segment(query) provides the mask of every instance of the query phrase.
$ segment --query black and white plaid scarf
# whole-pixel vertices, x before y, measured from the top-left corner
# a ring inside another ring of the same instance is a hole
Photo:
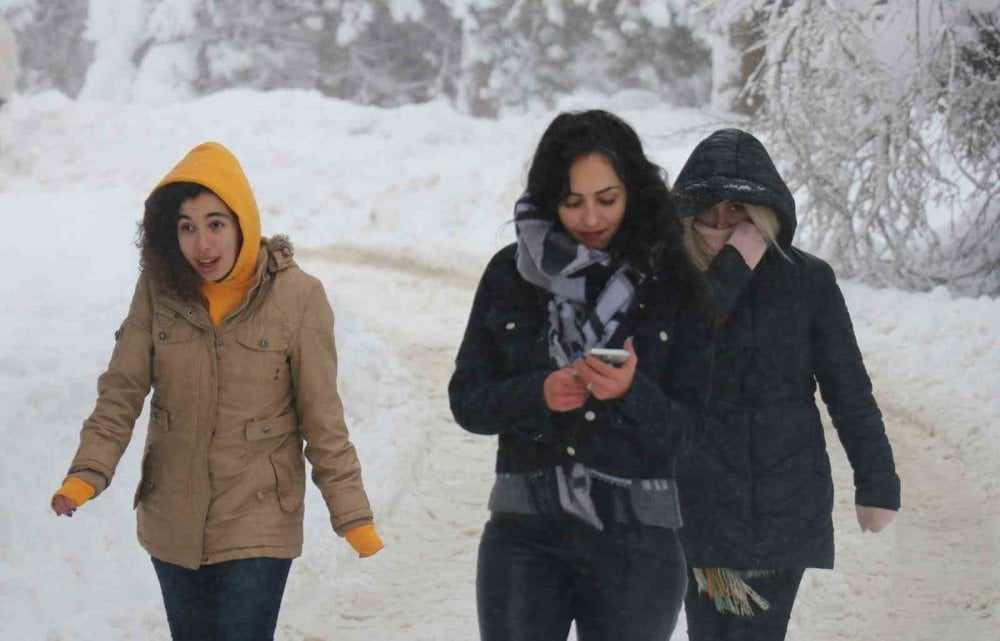
[[[517,269],[524,279],[552,293],[548,307],[549,319],[549,354],[558,367],[566,367],[591,347],[604,347],[618,328],[628,312],[641,277],[626,265],[620,266],[612,275],[598,297],[592,309],[587,309],[585,268],[597,264],[609,266],[613,260],[608,252],[590,248],[578,243],[563,230],[556,228],[555,222],[541,213],[526,192],[515,204],[515,223],[517,235]]]
[[[643,276],[625,265],[618,266],[605,284],[592,308],[588,309],[586,298],[588,267],[595,265],[613,267],[613,260],[608,252],[589,248],[576,242],[571,236],[557,226],[554,220],[540,212],[528,193],[524,193],[515,205],[515,223],[517,235],[517,268],[521,277],[551,293],[548,308],[549,323],[548,338],[550,358],[557,367],[566,367],[591,347],[605,347],[622,323],[630,309]],[[592,479],[610,480],[630,489],[634,483],[629,479],[619,479],[577,463],[554,468],[560,505],[563,511],[599,530],[604,530],[603,520],[598,514],[591,495]]]

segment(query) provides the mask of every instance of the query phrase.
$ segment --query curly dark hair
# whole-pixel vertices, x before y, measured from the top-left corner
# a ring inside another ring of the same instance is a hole
[[[201,279],[191,267],[181,252],[177,229],[180,208],[183,203],[204,193],[215,193],[203,185],[191,182],[178,182],[164,185],[154,190],[145,202],[145,209],[136,244],[140,251],[140,269],[150,274],[160,287],[184,300],[198,300],[198,285]]]
[[[555,118],[543,134],[535,152],[528,174],[527,190],[541,212],[552,217],[559,225],[558,206],[570,193],[569,177],[570,167],[577,158],[596,153],[606,157],[624,184],[627,197],[625,213],[621,226],[607,248],[613,257],[645,273],[665,272],[673,278],[678,289],[686,298],[701,300],[702,276],[690,260],[683,246],[683,231],[678,219],[674,201],[666,182],[666,172],[646,157],[640,139],[632,127],[615,115],[602,110],[562,113]]]

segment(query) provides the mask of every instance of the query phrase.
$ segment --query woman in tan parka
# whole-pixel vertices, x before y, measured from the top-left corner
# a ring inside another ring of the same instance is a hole
[[[109,486],[149,390],[153,390],[139,486],[135,494],[139,541],[153,558],[174,640],[272,639],[291,559],[302,553],[305,480],[303,447],[312,467],[312,478],[326,501],[333,527],[364,557],[382,549],[363,484],[357,454],[349,439],[336,386],[336,359],[332,312],[321,282],[296,267],[287,238],[261,239],[259,215],[252,191],[236,158],[220,144],[208,142],[196,147],[158,184],[146,202],[140,238],[142,269],[127,317],[115,335],[116,343],[107,371],[99,378],[97,406],[82,427],[80,447],[51,505],[57,514],[71,516],[74,510]]]

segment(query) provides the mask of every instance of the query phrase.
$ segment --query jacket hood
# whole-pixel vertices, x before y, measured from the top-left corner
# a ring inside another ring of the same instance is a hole
[[[715,132],[697,145],[678,176],[674,186],[674,191],[680,217],[693,216],[725,200],[743,202],[772,208],[777,214],[781,228],[778,237],[779,245],[787,249],[791,244],[797,224],[794,198],[761,142],[751,134],[737,129],[723,129]]]
[[[156,186],[153,191],[169,183],[188,182],[197,183],[211,190],[231,209],[238,219],[243,239],[241,248],[232,271],[218,285],[247,283],[254,275],[261,238],[259,211],[249,183],[237,159],[226,147],[216,142],[205,142],[192,149]]]
[[[172,183],[190,182],[199,184],[209,189],[225,203],[238,219],[242,237],[242,244],[232,270],[220,282],[201,281],[199,288],[214,324],[218,325],[230,311],[236,308],[248,293],[255,277],[261,243],[261,235],[259,211],[249,183],[236,157],[220,143],[206,142],[194,148],[180,161],[153,190]]]

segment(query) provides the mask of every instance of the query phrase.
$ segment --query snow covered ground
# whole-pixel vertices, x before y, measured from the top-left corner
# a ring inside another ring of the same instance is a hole
[[[0,438],[3,443],[0,489],[7,498],[0,519],[0,637],[17,640],[135,639],[149,641],[169,638],[153,572],[135,538],[130,496],[138,477],[137,447],[129,448],[109,491],[68,520],[53,518],[47,504],[75,449],[80,423],[92,407],[96,378],[106,362],[136,276],[135,228],[147,190],[192,146],[209,138],[227,144],[241,160],[259,199],[264,234],[288,233],[299,249],[300,264],[323,279],[337,312],[342,391],[387,550],[361,562],[331,533],[318,495],[309,489],[305,554],[294,566],[279,626],[278,639],[464,639],[476,637],[473,595],[474,558],[492,471],[491,439],[466,435],[449,420],[444,389],[479,271],[490,254],[513,237],[508,221],[534,145],[553,113],[475,121],[437,103],[386,110],[329,100],[311,92],[229,92],[160,107],[71,102],[55,92],[16,100],[0,111],[0,218],[9,228],[0,237],[0,299],[7,301],[0,323]],[[838,570],[809,573],[794,615],[790,639],[991,639],[1000,624],[1000,423],[998,337],[1000,300],[951,299],[945,291],[916,294],[843,283],[894,446],[903,483],[903,511],[886,534],[860,535],[851,513],[850,474],[832,431],[828,433],[837,484]],[[649,152],[674,176],[695,143],[723,122],[709,113],[667,108],[640,92],[609,98],[578,96],[560,107],[600,106],[620,113],[640,131]]]

